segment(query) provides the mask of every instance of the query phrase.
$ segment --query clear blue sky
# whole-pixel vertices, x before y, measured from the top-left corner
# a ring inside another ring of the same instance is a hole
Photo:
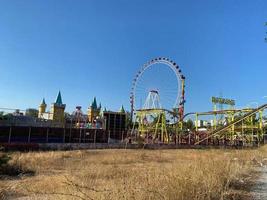
[[[22,108],[37,107],[44,96],[48,104],[53,103],[60,88],[62,94],[63,102],[67,104],[67,111],[73,111],[76,105],[82,105],[84,112],[95,96],[109,109],[116,110],[123,104],[129,110],[129,95],[133,77],[143,63],[157,56],[164,56],[172,58],[179,64],[186,78],[186,111],[203,111],[211,109],[210,99],[212,95],[219,95],[221,91],[224,96],[236,99],[238,106],[244,106],[253,101],[264,102],[263,96],[267,94],[267,45],[264,41],[267,29],[264,24],[267,20],[267,0],[183,0],[170,1],[164,0],[70,0],[0,0],[0,107]]]

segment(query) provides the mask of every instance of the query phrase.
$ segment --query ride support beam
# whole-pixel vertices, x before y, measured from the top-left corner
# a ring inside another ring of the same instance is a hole
[[[196,132],[198,132],[198,113],[195,113],[195,124]]]
[[[233,141],[233,137],[235,133],[235,124],[233,124],[231,128],[231,143]],[[231,113],[231,122],[235,121],[234,120],[234,113]]]
[[[260,130],[258,134],[258,138],[261,139],[263,138],[264,131],[263,128],[263,110],[260,110],[259,115],[259,121],[260,119],[259,126],[259,130]]]
[[[215,103],[213,105],[213,111],[215,112],[214,116],[213,129],[214,131],[216,129],[217,125],[217,113],[216,115],[217,107]]]

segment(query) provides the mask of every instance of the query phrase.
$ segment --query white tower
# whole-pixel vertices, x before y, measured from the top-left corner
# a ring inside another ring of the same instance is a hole
[[[160,99],[159,94],[157,90],[152,90],[150,91],[149,92],[149,93],[146,99],[145,103],[143,107],[143,109],[161,109],[162,107],[160,103]]]

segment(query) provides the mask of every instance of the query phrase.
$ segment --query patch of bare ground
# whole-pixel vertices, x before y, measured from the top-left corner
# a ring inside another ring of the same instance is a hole
[[[132,199],[140,200],[147,199],[171,199],[184,200],[193,199],[200,200],[243,199],[247,195],[249,199],[249,184],[250,176],[255,177],[251,173],[256,162],[263,159],[266,152],[267,147],[263,147],[258,149],[248,150],[155,150],[100,150],[37,152],[21,153],[17,152],[10,155],[9,165],[19,166],[21,170],[31,170],[35,172],[35,176],[21,176],[16,179],[9,178],[0,180],[0,194],[2,198],[31,199]],[[248,190],[244,189],[246,186]]]

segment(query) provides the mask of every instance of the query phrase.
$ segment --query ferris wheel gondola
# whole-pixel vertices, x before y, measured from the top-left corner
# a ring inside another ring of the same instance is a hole
[[[160,95],[161,103],[161,107],[167,110],[177,113],[177,117],[181,120],[183,118],[185,98],[185,94],[184,87],[185,78],[182,73],[182,72],[177,63],[172,60],[168,58],[162,57],[157,58],[153,59],[144,64],[134,77],[130,95],[131,113],[132,120],[135,111],[147,108],[147,103],[144,105],[142,101],[145,96],[153,94]]]

